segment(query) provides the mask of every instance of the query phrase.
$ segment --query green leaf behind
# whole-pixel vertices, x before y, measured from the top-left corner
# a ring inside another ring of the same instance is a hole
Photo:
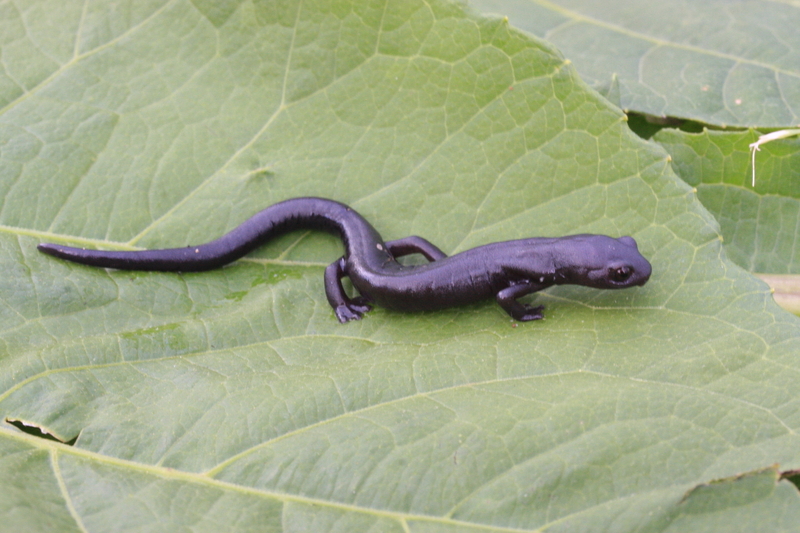
[[[762,145],[756,155],[756,188],[752,187],[752,156],[749,145],[758,139],[759,133],[752,130],[741,132],[704,131],[698,135],[671,129],[663,129],[652,138],[661,144],[672,156],[673,167],[684,180],[697,188],[698,197],[719,222],[727,253],[734,262],[753,272],[785,274],[800,274],[800,261],[797,244],[800,232],[800,139],[786,139],[774,141]]]
[[[633,0],[471,0],[470,4],[479,10],[508,16],[513,25],[552,42],[574,63],[582,77],[624,109],[657,116],[682,117],[712,125],[779,128],[800,124],[800,36],[796,30],[800,23],[800,7],[796,3],[755,0],[732,2],[721,0],[694,2],[690,0],[670,0],[655,2],[641,2]]]

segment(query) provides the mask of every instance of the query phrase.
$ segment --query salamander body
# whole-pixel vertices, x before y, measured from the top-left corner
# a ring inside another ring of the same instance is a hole
[[[543,306],[534,307],[519,303],[518,298],[554,285],[573,284],[603,289],[617,289],[644,285],[651,275],[651,264],[640,254],[633,238],[586,234],[555,238],[531,238],[487,244],[450,256],[423,238],[416,236],[385,242],[369,222],[349,207],[336,201],[319,198],[295,198],[268,207],[219,239],[197,246],[156,250],[128,251],[100,251],[43,243],[37,249],[56,257],[91,266],[128,270],[195,272],[216,269],[241,257],[279,234],[296,229],[316,229],[334,232],[342,238],[345,255],[327,267],[324,276],[327,299],[341,323],[359,319],[375,304],[400,311],[433,310],[467,304],[493,297],[510,316],[519,321],[542,319]],[[430,262],[420,265],[402,265],[396,258],[414,253],[421,253]],[[347,276],[361,295],[351,299],[343,290],[341,279]]]

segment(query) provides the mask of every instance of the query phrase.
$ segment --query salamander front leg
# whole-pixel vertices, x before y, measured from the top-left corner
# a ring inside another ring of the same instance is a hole
[[[385,244],[390,253],[396,258],[416,253],[422,254],[429,261],[433,262],[447,257],[447,255],[437,247],[425,239],[418,236],[411,236],[400,239],[387,242]]]
[[[522,304],[517,301],[518,298],[530,293],[538,291],[542,288],[529,282],[522,282],[510,286],[498,292],[496,298],[499,305],[514,319],[520,321],[525,321],[538,320],[543,318],[544,305],[536,306],[536,307],[526,304]]]
[[[341,283],[341,279],[347,275],[345,268],[345,262],[344,256],[327,267],[324,274],[326,296],[338,319],[342,323],[361,319],[364,313],[369,311],[373,308],[367,303],[367,299],[363,297],[359,297],[351,299],[347,296]]]

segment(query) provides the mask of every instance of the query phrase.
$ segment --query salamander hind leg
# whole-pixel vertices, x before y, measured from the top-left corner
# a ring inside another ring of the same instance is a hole
[[[368,299],[362,296],[351,299],[347,296],[341,283],[341,279],[347,275],[345,268],[345,259],[342,257],[327,267],[325,271],[325,287],[327,299],[338,319],[342,323],[361,319],[363,314],[373,309],[368,303]]]
[[[447,255],[437,247],[422,237],[416,236],[410,236],[400,239],[387,242],[385,244],[390,253],[395,257],[400,257],[416,253],[423,255],[429,261],[433,262],[447,257]]]

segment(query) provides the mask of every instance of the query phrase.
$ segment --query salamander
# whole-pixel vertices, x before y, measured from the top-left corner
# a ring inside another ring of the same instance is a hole
[[[486,244],[449,256],[427,240],[415,235],[386,242],[369,222],[347,205],[329,199],[305,197],[287,200],[268,207],[225,235],[206,244],[179,248],[133,251],[102,251],[42,243],[37,248],[42,252],[63,259],[91,266],[127,270],[194,272],[215,269],[234,261],[281,233],[298,229],[319,229],[339,234],[344,246],[344,255],[326,268],[323,278],[327,300],[341,323],[359,319],[375,305],[402,311],[425,311],[465,305],[492,297],[516,321],[543,319],[543,307],[520,303],[516,299],[554,285],[573,284],[602,289],[619,289],[644,285],[651,275],[651,264],[640,254],[634,238],[586,234],[554,238],[530,238]],[[423,255],[428,262],[416,265],[403,265],[397,258],[415,253]],[[360,295],[352,298],[346,294],[341,280],[347,276]]]

